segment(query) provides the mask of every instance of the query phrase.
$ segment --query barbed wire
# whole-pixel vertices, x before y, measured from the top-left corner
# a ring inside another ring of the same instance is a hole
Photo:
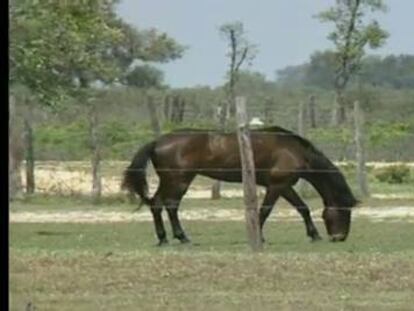
[[[69,172],[83,172],[88,171],[93,166],[89,160],[43,160],[37,160],[35,163],[36,170],[49,170],[54,171],[63,170]],[[365,165],[370,167],[377,168],[388,167],[402,164],[410,167],[414,167],[414,158],[407,161],[406,160],[374,161],[366,161]],[[131,162],[131,158],[120,160],[102,160],[100,163],[102,171],[108,170],[112,171],[113,170],[119,168],[120,165],[129,165]],[[356,165],[356,160],[335,160],[331,161],[334,165],[340,168],[344,166],[347,167],[350,165]],[[26,162],[24,159],[21,163],[23,167],[26,166]],[[226,170],[226,167],[222,168]],[[205,169],[209,167],[203,168]]]
[[[240,168],[231,169],[227,168],[170,168],[156,168],[155,171],[160,172],[198,172],[202,173],[207,172],[232,172],[241,173],[243,170]],[[334,173],[339,173],[340,171],[336,169],[303,169],[287,170],[271,168],[265,168],[261,169],[259,168],[255,168],[254,171],[259,172],[269,172],[294,173]],[[126,171],[136,172],[134,171],[144,172],[148,169],[137,169],[133,168],[131,169],[127,168]]]

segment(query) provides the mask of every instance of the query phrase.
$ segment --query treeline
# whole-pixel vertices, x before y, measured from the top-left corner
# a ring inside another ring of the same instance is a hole
[[[148,106],[149,99],[155,110],[155,116],[161,132],[167,132],[177,128],[189,127],[202,128],[219,128],[219,105],[225,98],[223,88],[200,87],[181,89],[164,89],[147,91],[130,88],[114,88],[106,90],[96,99],[100,102],[98,132],[101,145],[102,158],[107,159],[129,160],[139,146],[154,138],[155,131]],[[248,99],[248,111],[250,118],[258,118],[266,125],[279,125],[294,131],[298,130],[299,107],[302,102],[305,107],[306,135],[334,159],[354,159],[352,120],[340,127],[330,126],[332,102],[334,95],[332,91],[314,87],[282,87],[275,82],[268,81],[259,73],[242,72],[238,87],[242,88]],[[369,151],[368,156],[369,160],[412,160],[414,146],[410,141],[414,136],[414,90],[407,89],[401,90],[368,86],[360,88],[350,88],[346,95],[349,107],[357,97],[365,111]],[[88,115],[87,107],[79,106],[55,113],[51,110],[44,109],[36,114],[35,145],[37,158],[41,160],[86,160],[90,157]],[[309,106],[313,97],[313,122],[310,118]]]
[[[400,55],[376,56],[370,55],[363,58],[359,74],[353,77],[351,83],[368,85],[376,87],[383,87],[397,89],[410,89],[414,88],[414,55]],[[300,65],[287,67],[277,71],[277,82],[282,85],[287,86],[310,86],[328,89],[332,88],[335,75],[335,54],[332,50],[331,51],[316,52],[310,57],[310,61]]]

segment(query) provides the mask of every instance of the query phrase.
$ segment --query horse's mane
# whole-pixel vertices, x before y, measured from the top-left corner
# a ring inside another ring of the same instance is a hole
[[[289,130],[286,129],[278,126],[274,126],[270,127],[267,127],[254,130],[252,131],[265,132],[282,133],[293,138],[297,140],[305,147],[312,150],[313,152],[318,153],[323,156],[325,157],[310,141]]]
[[[327,156],[318,149],[308,140],[289,130],[276,126],[261,128],[254,131],[265,132],[282,133],[298,141],[303,146],[304,146],[307,152],[307,157],[314,171],[312,174],[316,174],[320,177],[329,180],[329,183],[333,190],[333,194],[335,197],[336,203],[343,207],[353,207],[359,202],[354,196],[341,171],[329,160]]]

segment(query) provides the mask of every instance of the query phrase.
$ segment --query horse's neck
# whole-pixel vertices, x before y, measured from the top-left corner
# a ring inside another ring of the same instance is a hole
[[[332,205],[333,203],[332,194],[329,190],[328,180],[323,178],[320,174],[316,173],[310,173],[305,179],[313,186],[320,195],[322,198],[323,202],[325,206]]]

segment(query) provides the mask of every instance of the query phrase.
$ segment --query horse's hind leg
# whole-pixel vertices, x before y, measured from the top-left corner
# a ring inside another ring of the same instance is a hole
[[[309,208],[308,207],[293,188],[289,187],[283,191],[282,196],[291,204],[295,207],[302,217],[305,223],[306,231],[307,235],[314,241],[320,240],[321,238],[315,226],[311,217]]]
[[[259,216],[260,232],[262,241],[264,241],[263,228],[264,224],[266,220],[270,214],[276,202],[279,197],[279,190],[274,187],[269,186],[266,190],[265,196],[261,207],[259,212]]]
[[[178,211],[180,203],[188,188],[193,178],[194,177],[187,177],[167,184],[163,185],[165,191],[163,193],[163,199],[169,218],[173,233],[174,238],[178,239],[183,243],[191,242],[186,235],[184,230],[181,225],[178,215]]]
[[[168,244],[168,242],[162,216],[162,212],[163,204],[161,197],[158,191],[157,192],[154,197],[154,202],[150,209],[153,216],[154,226],[155,224],[155,230],[159,241],[158,245],[161,246],[167,244]]]
[[[174,238],[178,239],[178,240],[183,243],[187,243],[191,241],[189,239],[186,235],[178,217],[178,209],[180,202],[175,200],[169,199],[166,202],[166,206],[173,233]]]

